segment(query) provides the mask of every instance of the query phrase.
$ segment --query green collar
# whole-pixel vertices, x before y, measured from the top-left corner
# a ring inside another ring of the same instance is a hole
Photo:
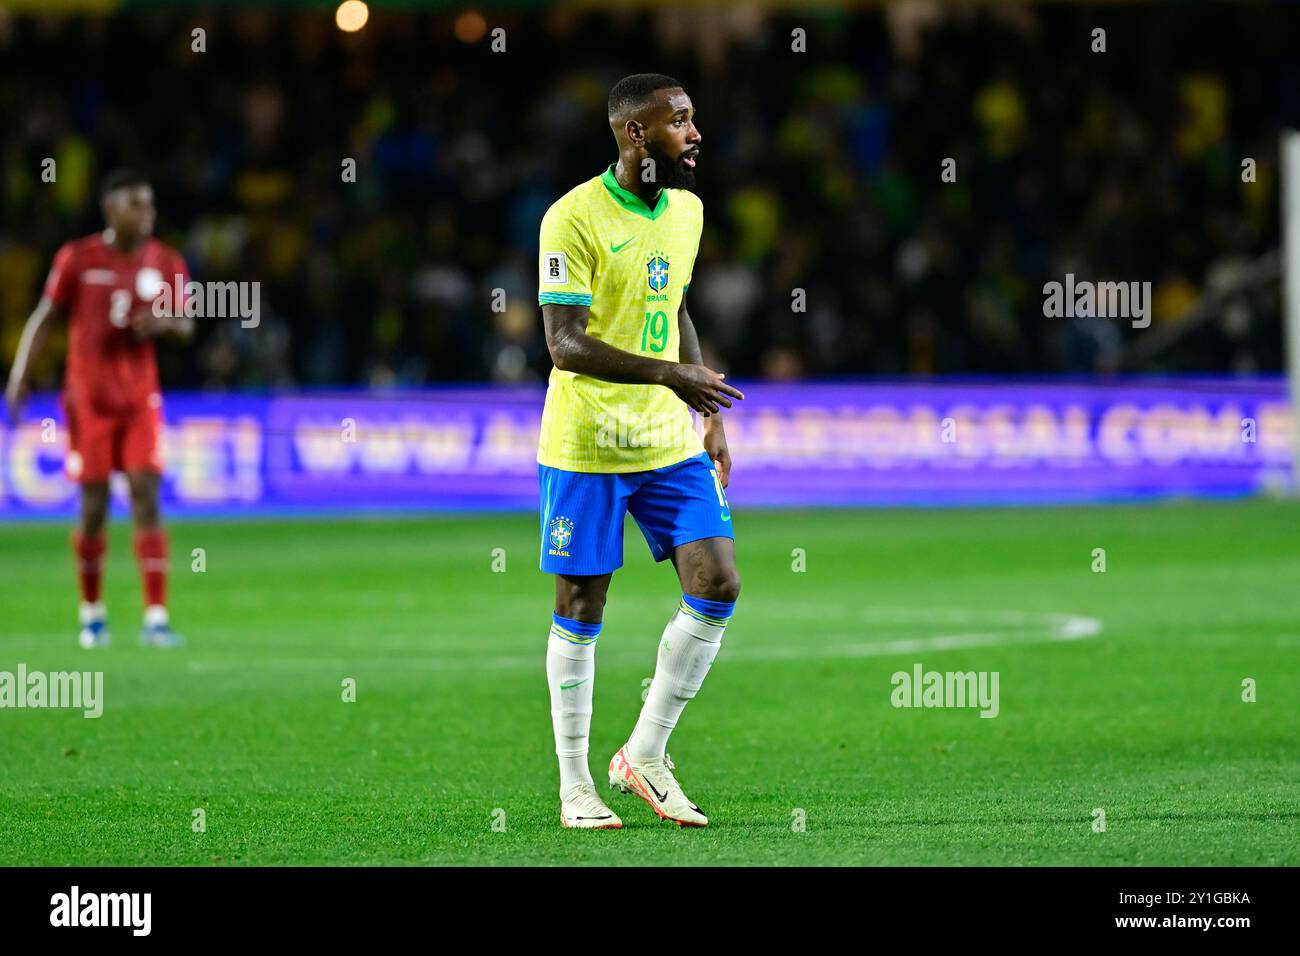
[[[639,197],[621,186],[618,182],[614,172],[616,164],[612,164],[600,177],[603,184],[612,197],[627,211],[651,220],[655,219],[664,212],[668,204],[668,189],[660,189],[656,205],[653,210]]]

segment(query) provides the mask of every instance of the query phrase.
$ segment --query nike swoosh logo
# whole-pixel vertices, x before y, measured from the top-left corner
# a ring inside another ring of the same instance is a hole
[[[559,689],[564,690],[571,689],[584,683],[588,680],[585,678],[580,680],[569,683],[562,683]]]
[[[608,813],[607,815],[595,817],[590,817],[580,816],[573,818],[576,820],[602,820],[611,819],[613,815]]]
[[[721,512],[721,520],[727,522],[731,521],[731,517],[729,511]]]
[[[649,779],[643,776],[643,778],[657,799],[661,802],[666,799],[667,793],[660,794]]]
[[[610,251],[613,253],[617,253],[628,244],[633,240],[631,238],[623,243],[617,246],[610,244]]]

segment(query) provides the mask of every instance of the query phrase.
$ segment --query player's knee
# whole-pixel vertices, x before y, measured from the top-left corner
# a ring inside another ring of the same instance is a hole
[[[82,489],[81,500],[80,530],[84,534],[95,535],[101,532],[106,524],[108,507],[108,488],[106,484],[84,485]]]
[[[706,587],[709,593],[702,596],[709,600],[730,603],[736,603],[741,589],[741,582],[739,574],[735,567],[718,569],[709,577]]]
[[[79,529],[83,535],[92,537],[100,535],[104,532],[107,522],[106,511],[92,513],[83,511]]]
[[[131,493],[132,511],[137,525],[141,527],[153,527],[158,523],[159,517],[158,495],[156,486],[151,483],[142,482],[132,486]]]
[[[152,497],[141,496],[133,499],[133,514],[136,525],[142,528],[151,528],[159,524],[159,511],[156,498]]]
[[[563,607],[557,607],[557,613],[567,618],[588,623],[600,623],[603,618],[604,600],[602,596],[594,595],[573,595],[565,602]]]
[[[598,623],[602,621],[607,592],[604,588],[584,588],[574,587],[557,594],[556,612],[563,617],[588,623]]]

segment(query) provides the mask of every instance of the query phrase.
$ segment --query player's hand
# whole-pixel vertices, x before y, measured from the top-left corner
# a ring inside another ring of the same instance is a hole
[[[703,437],[703,445],[717,472],[720,483],[724,489],[728,486],[732,462],[721,418],[712,418],[712,426],[706,425]]]
[[[678,364],[673,366],[667,384],[689,407],[707,417],[718,414],[720,406],[728,408],[734,407],[731,398],[743,400],[744,396],[741,391],[724,382],[725,375],[702,365]]]
[[[173,320],[170,316],[156,316],[153,312],[151,305],[136,309],[131,316],[131,326],[137,339],[141,340],[156,337],[168,332],[172,328]]]
[[[12,379],[8,382],[5,394],[5,401],[7,412],[7,419],[10,426],[16,428],[21,420],[22,409],[27,396],[27,390],[24,383]]]

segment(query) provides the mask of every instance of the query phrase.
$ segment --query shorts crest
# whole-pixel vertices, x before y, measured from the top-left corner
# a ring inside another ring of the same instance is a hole
[[[563,516],[558,516],[550,521],[550,541],[554,548],[560,551],[565,551],[572,538],[574,525],[571,520]]]

